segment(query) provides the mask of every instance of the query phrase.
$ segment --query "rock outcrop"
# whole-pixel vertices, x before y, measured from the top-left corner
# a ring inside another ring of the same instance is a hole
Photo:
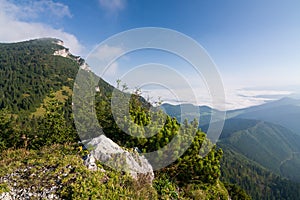
[[[85,158],[84,162],[85,166],[87,166],[88,169],[92,171],[96,171],[98,168],[96,164],[96,160],[94,156],[90,154]]]
[[[85,62],[83,62],[80,66],[80,68],[86,71],[91,71],[91,69],[89,65]]]
[[[108,166],[117,170],[128,172],[135,180],[141,181],[148,183],[152,183],[154,176],[153,169],[151,165],[146,158],[135,151],[130,152],[122,148],[104,135],[100,135],[99,137],[94,138],[89,142],[87,144],[88,147],[94,149],[90,153],[91,156]]]
[[[68,49],[64,48],[65,49],[62,49],[55,51],[53,55],[65,57],[69,56],[70,54]]]

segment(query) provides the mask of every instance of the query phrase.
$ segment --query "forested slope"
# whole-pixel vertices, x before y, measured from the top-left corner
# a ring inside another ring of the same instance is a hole
[[[258,110],[266,116],[270,110],[273,117],[279,119],[287,117],[281,115],[281,109],[283,105],[292,105],[296,106],[299,101],[291,99],[283,99],[278,101],[268,103],[255,107],[232,111],[228,111],[227,115],[230,119],[225,120],[225,123],[217,145],[223,150],[223,156],[221,160],[221,180],[224,182],[237,184],[255,199],[297,199],[299,195],[300,186],[298,182],[299,178],[299,154],[300,140],[299,136],[287,128],[279,125],[267,122],[261,120],[257,120],[233,117],[234,116],[245,116],[240,113],[254,113]],[[202,122],[200,126],[204,133],[208,128],[211,113],[217,111],[207,107],[200,106],[199,109]],[[167,113],[180,119],[181,114],[180,105],[176,105],[164,104],[163,107]],[[195,108],[195,106],[185,104],[181,106],[187,106]],[[186,117],[194,113],[185,113]],[[292,108],[283,113],[291,112]],[[292,112],[297,114],[297,109]],[[299,120],[295,117],[294,121]],[[277,105],[280,108],[276,109]],[[236,189],[235,186],[231,187]],[[230,184],[227,186],[230,188]]]
[[[78,160],[89,151],[81,151],[78,144],[81,139],[78,135],[73,119],[71,94],[76,74],[84,61],[78,57],[71,55],[65,47],[61,46],[59,40],[53,39],[42,39],[12,44],[1,44],[1,94],[0,127],[0,146],[1,152],[0,177],[9,177],[6,165],[10,167],[10,173],[20,174],[20,180],[23,184],[14,189],[23,191],[29,185],[42,193],[49,184],[43,185],[36,179],[28,179],[29,174],[21,172],[20,168],[38,173],[45,167],[48,176],[43,178],[54,184],[58,174],[54,173],[48,173],[48,169],[66,170],[68,164],[61,159],[55,159],[57,153],[78,162],[72,164],[71,177],[64,182],[64,188],[53,191],[57,196],[67,198],[101,198],[109,194],[119,196],[112,191],[114,187],[121,191],[119,198],[129,199],[133,197],[134,188],[130,181],[134,181],[122,173],[98,163],[98,167],[108,171],[103,175],[85,171]],[[204,133],[199,130],[197,122],[178,124],[176,119],[165,115],[162,111],[150,109],[151,105],[142,98],[138,93],[132,94],[116,89],[120,99],[130,96],[129,111],[130,117],[123,116],[117,122],[112,113],[111,102],[113,87],[91,72],[83,69],[83,74],[93,80],[98,80],[99,92],[95,92],[95,109],[99,124],[106,136],[129,151],[136,147],[143,152],[159,151],[175,137],[177,143],[168,155],[175,158],[180,157],[175,162],[155,172],[156,178],[151,185],[139,185],[138,188],[144,188],[146,193],[136,194],[139,198],[178,199],[228,199],[228,192],[220,180],[220,160],[222,156],[222,150],[211,146]],[[0,181],[0,193],[11,191],[15,186],[14,182],[5,183]],[[202,146],[209,146],[213,149],[203,157],[198,154]],[[229,196],[241,199],[249,197],[244,193],[237,193],[232,189]],[[99,133],[87,124],[81,126],[96,137]],[[182,151],[181,146],[186,141],[192,141],[186,152]],[[107,177],[109,181],[104,181],[102,185],[97,184],[97,177]],[[153,116],[159,119],[163,119],[162,126],[158,126],[153,120]],[[151,137],[135,137],[142,136],[149,131],[157,133]],[[34,113],[42,106],[44,112],[36,117]],[[53,154],[45,155],[45,149],[53,149]],[[54,55],[59,49],[67,54],[61,55]],[[164,154],[157,153],[159,159],[164,158]],[[120,105],[118,111],[124,110],[124,106]],[[150,130],[146,126],[150,124],[154,127]],[[58,95],[64,93],[64,97],[60,99]],[[13,156],[24,153],[24,156]],[[85,117],[82,112],[79,117]],[[69,91],[62,92],[63,88]],[[129,136],[126,131],[133,134]],[[73,106],[77,106],[75,101]],[[91,180],[91,182],[82,180]]]
[[[23,42],[12,44],[0,44],[0,97],[1,95],[0,104],[0,109],[5,108],[10,109],[14,114],[23,111],[34,111],[42,103],[44,98],[49,94],[49,91],[55,91],[59,90],[64,86],[73,87],[73,83],[72,81],[78,70],[80,60],[72,59],[67,59],[60,56],[54,55],[54,52],[65,48],[58,44],[59,40],[53,39],[44,39],[42,40],[36,40]]]

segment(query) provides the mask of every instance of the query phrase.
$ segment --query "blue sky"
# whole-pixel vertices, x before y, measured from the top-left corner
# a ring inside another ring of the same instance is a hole
[[[117,33],[134,28],[145,27],[158,27],[169,28],[181,32],[194,39],[203,46],[214,61],[222,77],[228,99],[236,105],[244,106],[251,105],[250,98],[263,91],[267,93],[276,93],[274,90],[279,90],[278,93],[288,94],[295,91],[300,83],[300,1],[294,0],[281,1],[277,0],[249,0],[245,1],[235,0],[193,0],[189,1],[171,0],[92,0],[86,1],[52,0],[39,1],[23,0],[0,0],[0,42],[20,41],[31,38],[44,37],[57,37],[62,38],[73,53],[85,56],[98,44],[109,37]],[[247,99],[230,99],[234,96],[239,98],[239,94],[251,96]],[[139,60],[139,53],[132,56],[131,60]],[[251,104],[262,102],[262,99],[255,99]],[[125,63],[129,66],[128,60],[124,59],[118,65]],[[181,69],[185,66],[177,64],[174,68]],[[171,57],[157,56],[161,59]],[[170,61],[166,64],[175,64]]]

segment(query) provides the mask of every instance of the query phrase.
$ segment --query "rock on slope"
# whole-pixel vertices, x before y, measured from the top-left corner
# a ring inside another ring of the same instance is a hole
[[[136,151],[130,152],[123,149],[111,140],[104,135],[100,135],[99,137],[94,138],[89,142],[87,144],[88,147],[93,149],[90,154],[96,159],[105,164],[117,170],[124,171],[128,172],[134,179],[139,180],[143,179],[144,182],[152,183],[154,176],[153,170],[151,165],[145,157],[140,155]]]

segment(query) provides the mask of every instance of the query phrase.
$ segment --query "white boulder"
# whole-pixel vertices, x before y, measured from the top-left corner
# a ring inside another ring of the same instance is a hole
[[[143,179],[144,182],[152,183],[154,176],[153,169],[151,165],[148,161],[144,156],[140,155],[136,151],[130,152],[123,149],[118,145],[110,139],[103,135],[98,136],[100,137],[93,138],[89,143],[88,141],[87,146],[93,149],[90,154],[92,156],[96,159],[108,166],[117,170],[122,171],[128,172],[134,179],[138,180]]]

